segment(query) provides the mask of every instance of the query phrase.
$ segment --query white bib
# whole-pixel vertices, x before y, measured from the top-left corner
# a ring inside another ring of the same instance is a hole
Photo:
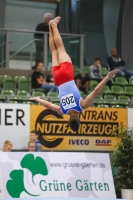
[[[66,95],[61,97],[61,102],[62,106],[64,109],[65,110],[72,108],[78,105],[76,104],[75,99],[73,93],[70,94]]]

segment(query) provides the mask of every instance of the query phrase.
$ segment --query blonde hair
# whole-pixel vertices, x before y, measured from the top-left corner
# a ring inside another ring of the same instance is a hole
[[[13,144],[11,141],[8,140],[4,142],[4,147],[6,145],[10,145],[12,148]]]

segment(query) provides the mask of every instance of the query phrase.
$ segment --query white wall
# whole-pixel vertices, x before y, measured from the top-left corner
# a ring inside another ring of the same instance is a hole
[[[12,29],[17,29],[32,30],[34,31],[38,23],[44,22],[43,21],[43,17],[46,12],[49,12],[53,14],[53,18],[55,16],[56,12],[57,4],[53,3],[46,3],[34,2],[30,2],[19,0],[7,0],[5,18],[5,28]],[[11,41],[10,45],[10,49],[11,51],[15,51],[19,49],[23,46],[29,42],[33,39],[33,35],[32,33],[30,34],[18,33],[12,32],[10,35],[10,41]],[[35,51],[35,45],[33,45],[33,51]],[[27,51],[31,50],[29,49],[25,50]]]

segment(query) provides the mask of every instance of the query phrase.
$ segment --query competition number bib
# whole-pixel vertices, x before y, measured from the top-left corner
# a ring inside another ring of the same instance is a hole
[[[76,104],[75,99],[73,93],[70,94],[66,95],[61,98],[61,102],[64,109],[65,110],[72,108],[78,105]]]

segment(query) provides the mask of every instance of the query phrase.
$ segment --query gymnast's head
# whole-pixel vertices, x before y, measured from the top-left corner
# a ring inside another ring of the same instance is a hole
[[[71,129],[75,132],[77,132],[79,128],[80,124],[80,121],[78,116],[71,116],[70,114],[70,118],[68,122],[68,123]]]

